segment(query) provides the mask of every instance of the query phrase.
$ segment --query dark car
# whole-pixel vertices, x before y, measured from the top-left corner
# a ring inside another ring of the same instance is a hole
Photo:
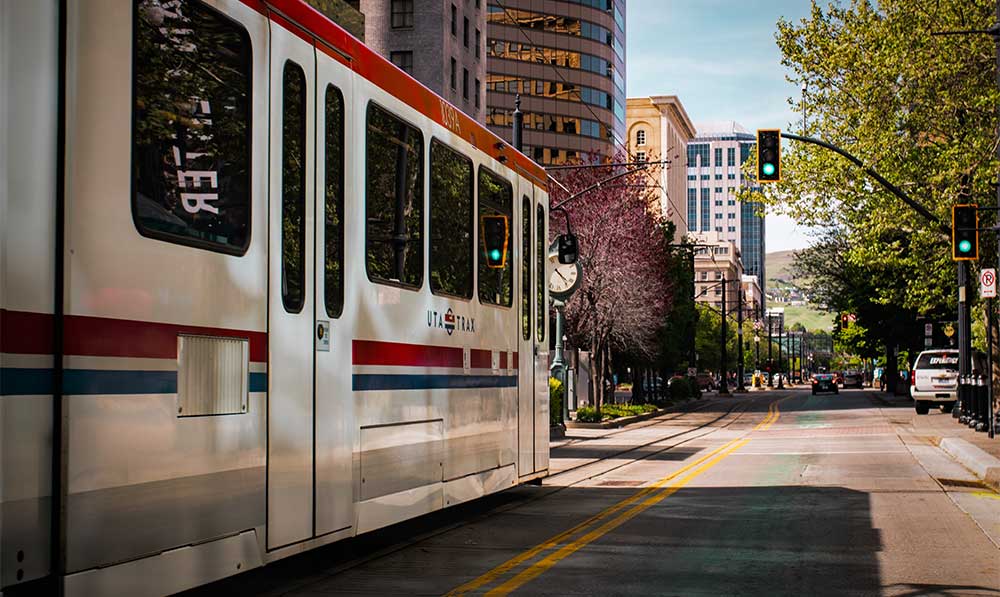
[[[821,392],[831,392],[835,394],[839,394],[838,386],[835,378],[833,374],[815,374],[812,379],[812,394],[815,395]]]

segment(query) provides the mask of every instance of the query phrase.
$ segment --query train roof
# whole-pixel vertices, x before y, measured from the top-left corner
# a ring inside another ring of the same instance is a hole
[[[482,125],[373,50],[303,0],[240,0],[245,4],[266,15],[306,40],[314,43],[319,50],[348,66],[358,74],[464,139],[484,153],[502,162],[508,167],[544,188],[548,179],[543,168]]]

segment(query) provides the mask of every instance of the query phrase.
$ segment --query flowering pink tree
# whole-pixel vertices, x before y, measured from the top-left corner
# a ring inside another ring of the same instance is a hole
[[[605,399],[603,372],[608,369],[611,350],[626,351],[653,360],[657,347],[656,334],[672,301],[672,289],[668,281],[669,252],[659,215],[651,211],[647,186],[651,180],[645,172],[636,172],[613,181],[576,199],[565,206],[570,218],[572,230],[579,238],[579,257],[583,270],[582,286],[568,302],[565,310],[567,334],[576,346],[589,348],[592,356],[591,387],[595,389],[598,413]],[[608,167],[569,170],[558,179],[572,194],[622,171]],[[550,184],[550,203],[555,206],[569,195],[559,185]],[[550,220],[554,233],[565,232],[565,219],[560,212],[552,212]]]

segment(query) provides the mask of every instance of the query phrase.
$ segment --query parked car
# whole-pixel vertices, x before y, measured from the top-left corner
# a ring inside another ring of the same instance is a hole
[[[959,371],[959,351],[955,349],[940,349],[921,352],[915,362],[911,376],[910,394],[914,401],[916,413],[922,415],[928,414],[930,407],[935,404],[944,412],[950,412],[954,406],[957,399],[957,383]]]
[[[843,372],[838,371],[831,372],[831,373],[834,377],[835,383],[838,384],[842,384],[844,383],[844,379]]]
[[[834,375],[827,373],[818,373],[813,375],[811,384],[812,394],[815,395],[821,392],[831,392],[835,394],[839,393],[838,386]]]
[[[697,382],[702,391],[707,391],[716,389],[716,383],[714,378],[711,374],[707,373],[699,373],[696,377]]]
[[[753,380],[753,373],[745,373],[744,376],[744,387],[748,387],[752,386]]]
[[[863,388],[864,380],[864,376],[861,372],[855,371],[846,371],[843,376],[843,387],[846,388],[850,387]]]

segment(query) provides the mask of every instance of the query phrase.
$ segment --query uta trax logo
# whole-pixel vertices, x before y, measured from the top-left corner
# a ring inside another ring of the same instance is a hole
[[[475,333],[475,320],[461,315],[456,315],[450,307],[448,310],[443,313],[435,310],[427,310],[427,323],[429,328],[435,328],[444,330],[450,337],[456,331],[470,333]]]

